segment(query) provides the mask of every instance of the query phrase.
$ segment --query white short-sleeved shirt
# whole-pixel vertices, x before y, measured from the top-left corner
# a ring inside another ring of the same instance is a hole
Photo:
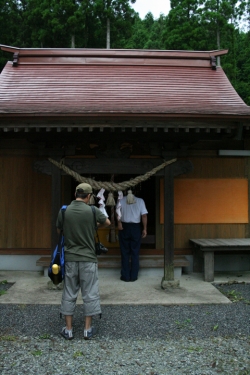
[[[141,215],[147,214],[148,212],[146,208],[144,200],[140,198],[136,197],[134,197],[136,201],[136,203],[131,204],[127,204],[127,197],[123,197],[120,201],[121,207],[121,220],[122,222],[131,223],[140,223],[141,221]]]

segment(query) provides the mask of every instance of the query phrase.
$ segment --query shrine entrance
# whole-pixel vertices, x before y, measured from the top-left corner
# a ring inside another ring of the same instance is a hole
[[[142,240],[141,249],[155,249],[156,227],[156,181],[154,177],[151,178],[139,184],[132,189],[134,195],[144,200],[148,211],[148,225],[147,230],[148,234],[146,238]],[[71,201],[75,199],[75,191],[76,187],[79,183],[70,176],[64,175],[62,178],[62,204],[70,204]],[[84,177],[95,179],[97,181],[111,181],[111,177],[118,183],[125,181],[129,181],[133,176],[126,174],[118,174],[114,175],[106,174],[98,174],[92,175],[84,175]],[[109,249],[119,247],[118,241],[114,242],[110,242],[109,233],[109,229],[100,229],[102,240]],[[114,217],[114,225],[117,229],[117,221],[115,213],[115,207],[105,206],[106,211],[110,219]],[[105,191],[104,195],[106,199],[105,204],[107,201],[108,191]],[[116,203],[118,194],[115,191],[114,196]],[[95,204],[98,208],[98,198],[95,198]],[[95,195],[97,195],[99,191],[95,191]]]

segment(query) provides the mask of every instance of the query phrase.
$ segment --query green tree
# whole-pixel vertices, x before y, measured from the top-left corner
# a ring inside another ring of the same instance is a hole
[[[201,26],[200,13],[200,0],[171,0],[171,9],[166,19],[165,42],[165,48],[168,49],[199,50],[208,48],[203,48],[207,41],[206,35],[204,35],[204,31]]]
[[[110,48],[111,44],[114,49],[114,45],[117,45],[118,40],[117,36],[121,34],[121,27],[125,33],[126,29],[131,29],[131,24],[135,15],[134,10],[130,7],[130,3],[133,4],[137,1],[135,0],[95,0],[95,13],[99,19],[102,26],[103,30],[106,30],[106,48]],[[112,42],[111,39],[111,34],[112,36]]]
[[[127,40],[124,46],[125,48],[136,49],[164,49],[165,46],[164,35],[166,20],[164,14],[161,14],[158,20],[154,20],[153,13],[149,12],[142,21],[137,14],[133,28],[131,37]]]
[[[219,50],[224,43],[224,41],[228,41],[229,37],[234,45],[234,31],[243,15],[246,5],[245,1],[238,2],[237,0],[204,0],[204,7],[202,10],[201,16],[206,28],[210,31],[211,37],[212,39],[216,40],[216,46]]]
[[[238,32],[236,35],[236,53],[237,61],[236,79],[234,83],[234,87],[243,100],[250,106],[250,33]]]
[[[8,1],[4,0],[0,0],[0,37],[1,35],[0,43],[6,45],[11,45],[18,46],[20,39],[20,24],[21,26],[20,17],[20,8],[18,0],[10,0]],[[1,51],[0,52],[0,72],[5,64],[9,56],[9,55]]]

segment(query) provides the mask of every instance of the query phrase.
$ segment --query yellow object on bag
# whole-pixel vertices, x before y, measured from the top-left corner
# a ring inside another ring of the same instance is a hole
[[[56,275],[58,274],[60,270],[60,266],[56,264],[55,264],[53,265],[52,266],[52,272],[55,276]]]

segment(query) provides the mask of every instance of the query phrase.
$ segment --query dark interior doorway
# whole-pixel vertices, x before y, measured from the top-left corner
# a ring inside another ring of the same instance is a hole
[[[151,178],[139,184],[132,189],[133,193],[140,198],[144,199],[148,213],[148,236],[155,236],[156,209],[155,178],[151,176]],[[69,204],[74,198],[75,188],[79,183],[69,176],[64,176],[64,200],[63,204]],[[111,181],[112,176],[107,174],[99,174],[94,176],[90,175],[86,175],[84,177],[93,178],[97,181]],[[113,177],[115,182],[119,183],[120,182],[127,181],[131,180],[134,176],[127,174],[118,174]],[[106,206],[105,208],[110,218],[111,208]],[[115,201],[117,201],[117,191],[114,194]],[[107,201],[108,191],[105,191],[105,197]],[[141,246],[147,248],[148,246],[146,243]],[[96,205],[98,208],[98,199],[96,199]],[[99,193],[95,190],[95,194]],[[117,221],[115,224],[117,225]],[[152,247],[152,243],[150,246]]]

